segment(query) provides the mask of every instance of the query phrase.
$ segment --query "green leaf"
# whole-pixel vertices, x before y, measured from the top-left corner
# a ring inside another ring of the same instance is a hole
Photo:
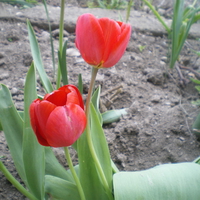
[[[91,125],[91,131],[92,139],[95,150],[96,153],[103,170],[108,183],[111,190],[112,190],[112,170],[110,154],[107,142],[100,122],[99,119],[98,115],[94,106],[92,103],[90,107]]]
[[[79,174],[80,180],[85,196],[87,200],[103,200],[101,199],[107,200],[107,198],[105,194],[104,189],[98,175],[98,173],[89,149],[86,134],[86,130],[78,140],[77,142],[77,146],[79,162]]]
[[[79,74],[78,77],[78,88],[81,94],[83,94],[83,87],[82,74]]]
[[[41,79],[43,85],[47,93],[49,93],[53,91],[53,88],[50,81],[47,76],[46,72],[45,72],[43,64],[39,47],[34,31],[29,21],[27,21],[28,31],[29,38],[31,50],[35,66],[36,66],[38,72]]]
[[[113,180],[114,186],[114,192],[115,200],[142,200],[140,199],[147,200],[189,200],[187,199],[196,200],[200,199],[200,165],[193,163],[180,163],[178,164],[166,164],[154,167],[148,170],[132,172],[121,172],[114,174]]]
[[[80,200],[80,196],[77,188],[76,185],[70,182],[63,179],[48,175],[46,175],[45,178],[45,189],[46,193],[50,194],[50,196],[56,199],[63,200],[67,199],[72,200]]]
[[[92,99],[91,100],[97,113],[100,123],[102,124],[103,122],[101,114],[99,110],[99,105],[100,99],[101,87],[99,86],[95,91],[92,96]]]
[[[172,24],[171,44],[170,61],[170,68],[173,68],[178,58],[182,48],[188,35],[188,34],[193,23],[193,20],[196,12],[197,12],[196,8],[195,10],[191,8],[190,15],[184,15],[185,10],[184,9],[184,0],[176,0],[174,6],[174,8]]]
[[[200,85],[200,80],[196,79],[190,78],[191,81],[195,83]]]
[[[62,77],[63,84],[66,85],[68,84],[68,74],[67,69],[66,54],[67,42],[66,40],[63,46],[62,51],[63,52],[58,52],[59,62],[60,69]]]
[[[45,166],[44,147],[39,144],[33,131],[30,124],[29,110],[30,104],[31,104],[33,100],[37,98],[36,87],[36,81],[34,64],[32,62],[32,64],[27,74],[25,85],[24,94],[24,127],[23,148],[23,155],[24,167],[28,184],[29,189],[34,195],[36,197],[39,199],[44,199],[44,182],[45,170]]]
[[[117,110],[113,110],[107,111],[103,113],[102,114],[103,124],[107,124],[118,121],[121,117],[122,115],[126,115],[127,113],[126,109],[119,109]]]
[[[3,129],[2,124],[1,126],[1,121],[0,124],[0,131],[4,130]]]
[[[200,164],[200,157],[199,157],[197,158],[192,162],[198,163],[196,164]]]
[[[45,174],[47,175],[51,175],[56,177],[64,179],[70,182],[74,182],[74,181],[73,177],[72,177],[70,172],[65,170],[63,166],[59,163],[54,154],[51,148],[50,147],[46,147],[45,150],[46,168]]]
[[[26,177],[25,175],[23,161],[22,156],[22,152],[23,132],[23,121],[16,109],[13,103],[10,92],[6,86],[2,84],[0,84],[0,119],[1,123],[6,139],[8,146],[15,164],[17,170],[20,176],[25,183],[26,183]]]

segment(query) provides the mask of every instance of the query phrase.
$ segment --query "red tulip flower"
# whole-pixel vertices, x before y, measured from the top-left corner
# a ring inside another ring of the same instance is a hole
[[[75,39],[76,46],[79,50],[84,60],[89,64],[97,68],[108,68],[114,66],[120,59],[124,53],[128,44],[130,38],[131,32],[131,26],[128,24],[122,22],[118,22],[108,18],[100,18],[98,19],[91,14],[83,14],[78,18],[76,26],[76,41]]]
[[[44,146],[61,147],[69,146],[73,144],[80,136],[83,132],[86,126],[86,116],[84,110],[84,106],[81,94],[75,86],[71,85],[66,85],[56,90],[49,94],[46,94],[43,100],[38,99],[34,100],[30,106],[30,118],[32,127],[37,138],[39,143]]]

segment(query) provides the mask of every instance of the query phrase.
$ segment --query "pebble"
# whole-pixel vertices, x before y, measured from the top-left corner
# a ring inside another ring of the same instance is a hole
[[[5,72],[6,73],[2,73],[0,76],[0,80],[3,80],[9,78],[9,73]]]
[[[160,96],[159,95],[155,95],[151,97],[151,102],[154,103],[159,103],[160,101]]]
[[[161,70],[157,69],[146,68],[143,72],[143,74],[147,76],[147,81],[155,85],[162,85],[164,83],[164,79],[163,72]]]
[[[75,57],[80,56],[80,53],[77,49],[73,48],[69,48],[68,50],[67,48],[67,55],[70,56],[77,56]]]

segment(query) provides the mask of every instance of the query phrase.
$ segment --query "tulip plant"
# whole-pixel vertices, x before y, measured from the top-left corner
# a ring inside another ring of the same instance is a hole
[[[60,45],[58,55],[59,61],[58,65],[56,89],[55,90],[44,69],[37,41],[30,23],[28,21],[28,30],[31,48],[34,61],[27,74],[24,90],[24,112],[19,112],[15,107],[8,89],[5,85],[0,84],[0,121],[1,127],[4,133],[17,171],[23,181],[24,186],[19,183],[6,168],[0,159],[0,170],[15,187],[30,200],[136,200],[141,199],[152,200],[181,200],[185,199],[200,200],[200,158],[193,162],[174,164],[166,164],[158,166],[148,170],[135,172],[120,172],[112,161],[110,155],[108,146],[102,126],[103,122],[103,117],[99,110],[100,87],[95,90],[95,78],[100,68],[109,68],[115,65],[120,59],[125,51],[131,35],[131,28],[130,24],[115,21],[108,18],[99,18],[87,13],[82,15],[78,18],[76,26],[76,38],[75,43],[83,58],[91,67],[91,81],[85,105],[84,104],[80,90],[75,86],[68,83],[65,66],[66,53],[66,42],[63,46],[63,25],[64,1],[62,1],[61,8]],[[65,169],[57,160],[51,148],[63,147],[68,165],[70,169]],[[38,96],[36,88],[36,69],[46,92],[44,97]],[[69,145],[73,147],[77,153],[78,157],[78,165],[74,166],[68,149]],[[64,84],[61,85],[61,76]]]

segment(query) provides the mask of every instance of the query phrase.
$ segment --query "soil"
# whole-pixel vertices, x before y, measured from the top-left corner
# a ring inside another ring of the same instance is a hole
[[[189,78],[196,75],[190,71],[192,69],[198,71],[200,67],[200,58],[191,51],[190,47],[196,50],[200,50],[200,42],[196,38],[188,39],[187,43],[182,50],[178,63],[185,67],[189,68],[189,70],[182,70],[183,75],[186,81],[181,80],[175,68],[170,70],[167,63],[168,59],[168,39],[165,32],[142,31],[136,28],[132,23],[133,29],[131,39],[125,54],[117,65],[109,69],[100,69],[97,79],[97,85],[101,85],[102,90],[101,101],[101,111],[125,108],[127,109],[128,114],[123,116],[119,121],[104,125],[104,128],[113,160],[121,170],[125,170],[130,171],[147,169],[159,164],[192,161],[200,155],[200,143],[192,131],[192,125],[196,117],[200,111],[199,107],[190,102],[199,99],[199,95],[193,84]],[[28,38],[27,29],[25,21],[20,21],[18,17],[5,18],[0,16],[0,83],[6,84],[10,90],[15,104],[18,110],[23,110],[23,89],[26,74],[32,60]],[[73,31],[65,31],[65,40],[68,40],[67,59],[69,78],[71,84],[77,84],[78,73],[82,73],[84,86],[84,98],[86,97],[90,78],[91,67],[84,62],[74,44],[75,35]],[[52,79],[52,67],[49,34],[48,30],[43,27],[39,21],[33,25],[39,42],[46,71]],[[26,199],[9,182],[0,172],[0,199],[5,200]],[[12,161],[4,136],[3,132],[0,132],[0,156],[9,171],[20,181]],[[160,5],[159,10],[166,17],[170,17],[170,13],[172,8],[172,1],[154,1],[155,5]],[[4,11],[9,12],[11,17],[13,12],[18,13],[27,12],[18,7],[7,4],[0,4]],[[151,12],[145,7],[141,8],[141,2],[135,4],[133,8],[145,16]],[[84,1],[68,1],[67,7],[73,6],[80,8],[85,6]],[[58,49],[58,30],[56,26],[53,29],[55,49]],[[61,163],[65,163],[61,149],[57,149],[56,153]],[[59,0],[54,1],[47,1],[50,6],[59,6]],[[45,94],[41,89],[41,85],[38,79],[38,88],[40,93]],[[37,7],[32,7],[31,12],[36,12]],[[111,15],[116,11],[109,10]],[[51,13],[52,19],[55,13]]]

